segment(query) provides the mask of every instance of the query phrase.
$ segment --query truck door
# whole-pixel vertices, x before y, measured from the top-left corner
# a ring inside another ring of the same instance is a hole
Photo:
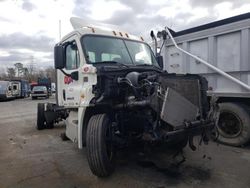
[[[20,83],[16,82],[13,82],[12,87],[13,90],[12,91],[14,96],[16,97],[20,97],[21,93],[19,92],[21,92]]]
[[[65,42],[65,49],[66,65],[64,69],[63,68],[64,71],[67,75],[64,74],[60,71],[57,78],[58,80],[58,96],[59,104],[66,106],[73,107],[79,106],[80,100],[80,92],[82,85],[81,80],[82,82],[82,76],[79,72],[80,62],[80,57],[79,48],[80,44],[77,44],[77,38],[73,35],[71,38],[66,41]],[[70,74],[74,72],[78,72],[78,80],[73,80]]]
[[[13,97],[13,90],[11,84],[9,84],[7,88],[6,95],[7,98]]]

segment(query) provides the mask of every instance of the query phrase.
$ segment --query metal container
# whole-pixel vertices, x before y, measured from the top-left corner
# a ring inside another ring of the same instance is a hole
[[[250,13],[241,15],[208,24],[182,31],[172,33],[175,40],[179,47],[201,58],[225,72],[247,84],[250,85]],[[170,39],[165,42],[162,52],[164,59],[164,68],[170,73],[178,73],[183,74],[187,73],[200,74],[206,77],[209,83],[209,94],[215,94],[218,96],[229,97],[250,97],[250,92],[244,88],[228,79],[222,76],[217,73],[193,58],[175,48],[175,47]]]

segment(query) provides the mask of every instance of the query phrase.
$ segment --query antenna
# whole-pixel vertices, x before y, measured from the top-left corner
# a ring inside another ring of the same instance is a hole
[[[61,39],[61,20],[59,20],[59,42]]]

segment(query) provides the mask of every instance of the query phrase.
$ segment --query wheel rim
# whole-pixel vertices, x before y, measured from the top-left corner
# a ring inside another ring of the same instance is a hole
[[[219,120],[218,123],[218,128],[219,134],[223,136],[223,137],[230,138],[234,138],[240,135],[242,131],[243,125],[241,120],[238,116],[238,115],[232,112],[228,111],[222,111],[220,114]]]

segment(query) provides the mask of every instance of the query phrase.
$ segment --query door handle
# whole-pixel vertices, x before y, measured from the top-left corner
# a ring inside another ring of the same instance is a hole
[[[64,88],[63,90],[63,100],[65,101],[66,96],[64,95],[66,95],[65,90]]]

